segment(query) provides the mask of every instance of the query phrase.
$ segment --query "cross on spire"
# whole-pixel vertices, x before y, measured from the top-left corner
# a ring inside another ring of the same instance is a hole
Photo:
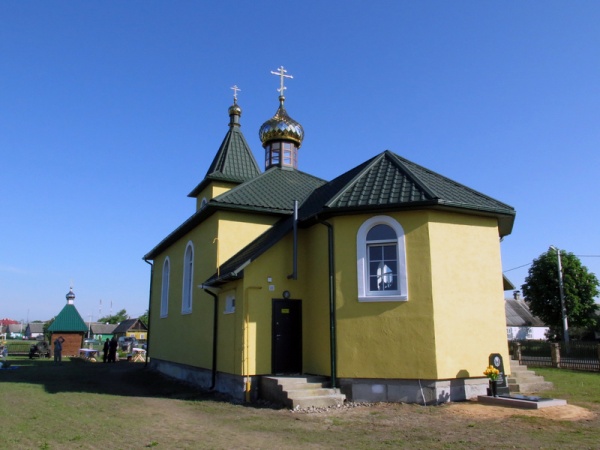
[[[271,71],[271,74],[278,75],[280,78],[280,88],[277,90],[280,92],[280,96],[284,97],[283,96],[284,94],[284,90],[287,88],[284,86],[284,78],[293,78],[293,76],[291,75],[286,75],[287,71],[285,70],[283,66],[282,66],[277,69],[277,71]]]
[[[232,89],[234,92],[234,103],[238,102],[237,101],[237,92],[242,90],[236,86],[238,85],[234,85],[234,86],[229,89]]]

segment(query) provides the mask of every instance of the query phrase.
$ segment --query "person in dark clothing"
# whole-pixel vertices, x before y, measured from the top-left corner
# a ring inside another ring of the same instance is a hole
[[[65,339],[61,336],[54,341],[54,361],[55,365],[62,365],[62,355],[63,345],[62,345],[65,341]]]
[[[116,362],[116,357],[118,344],[117,340],[115,336],[114,335],[109,344],[108,362]]]
[[[103,362],[106,363],[108,359],[109,351],[109,340],[110,339],[106,338],[103,348]]]

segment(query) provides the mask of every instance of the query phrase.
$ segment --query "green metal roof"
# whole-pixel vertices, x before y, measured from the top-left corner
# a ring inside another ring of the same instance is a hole
[[[301,203],[318,187],[327,183],[323,180],[299,171],[274,167],[254,178],[209,201],[205,208],[195,213],[142,258],[146,260],[151,260],[182,236],[194,228],[218,210],[231,210],[252,212],[260,214],[277,215],[290,215],[293,211],[294,199]]]
[[[203,181],[190,192],[189,197],[194,197],[212,181],[225,181],[239,184],[258,176],[261,172],[249,146],[238,126],[231,126],[225,137],[212,163],[207,172]]]
[[[87,332],[88,327],[73,304],[67,304],[61,311],[55,319],[53,323],[49,326],[48,330],[52,332]]]
[[[217,197],[212,200],[215,204],[224,207],[242,208],[247,210],[266,211],[288,214],[293,211],[294,199],[301,203],[317,188],[324,185],[326,181],[300,171],[274,167],[249,181],[248,181]]]
[[[328,183],[320,183],[301,204],[299,215],[300,225],[310,225],[318,217],[349,213],[384,210],[397,210],[417,208],[450,208],[497,217],[501,235],[509,234],[514,220],[515,211],[512,207],[407,160],[389,151],[384,152],[341,175]],[[219,272],[205,281],[205,285],[216,285],[243,276],[243,269],[293,229],[293,218],[288,216],[280,221],[219,267]],[[278,182],[285,180],[284,176],[291,172],[279,169],[279,173],[273,171],[273,180],[268,175],[272,169],[261,176],[263,180],[253,189],[248,188],[256,179],[242,185],[217,198],[218,200],[239,189],[229,200],[236,200],[238,205],[251,203],[253,208],[260,206],[266,208],[266,199],[271,200],[271,196],[258,195],[270,190],[275,195],[273,204],[278,204],[282,209],[289,204],[290,197],[284,201],[276,197]],[[295,196],[301,201],[302,196]]]
[[[512,207],[403,158],[389,151],[384,152],[343,174],[315,191],[302,207],[300,217],[305,220],[317,214],[328,214],[387,209],[402,209],[428,207],[462,209],[494,216],[498,218],[501,235],[510,234],[514,220],[515,211]]]

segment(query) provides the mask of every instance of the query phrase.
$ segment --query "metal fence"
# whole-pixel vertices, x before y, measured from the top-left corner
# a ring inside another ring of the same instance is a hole
[[[534,367],[549,367],[589,371],[600,371],[600,344],[593,342],[574,341],[567,344],[563,342],[559,343],[553,343],[544,341],[528,340],[510,341],[509,346],[512,358],[519,361],[519,364]]]

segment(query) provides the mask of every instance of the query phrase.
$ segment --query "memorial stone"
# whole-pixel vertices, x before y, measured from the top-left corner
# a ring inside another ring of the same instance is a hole
[[[499,353],[489,355],[489,364],[495,368],[499,371],[499,375],[497,381],[497,395],[510,395],[510,391],[508,385],[507,379],[504,368],[502,356]]]

